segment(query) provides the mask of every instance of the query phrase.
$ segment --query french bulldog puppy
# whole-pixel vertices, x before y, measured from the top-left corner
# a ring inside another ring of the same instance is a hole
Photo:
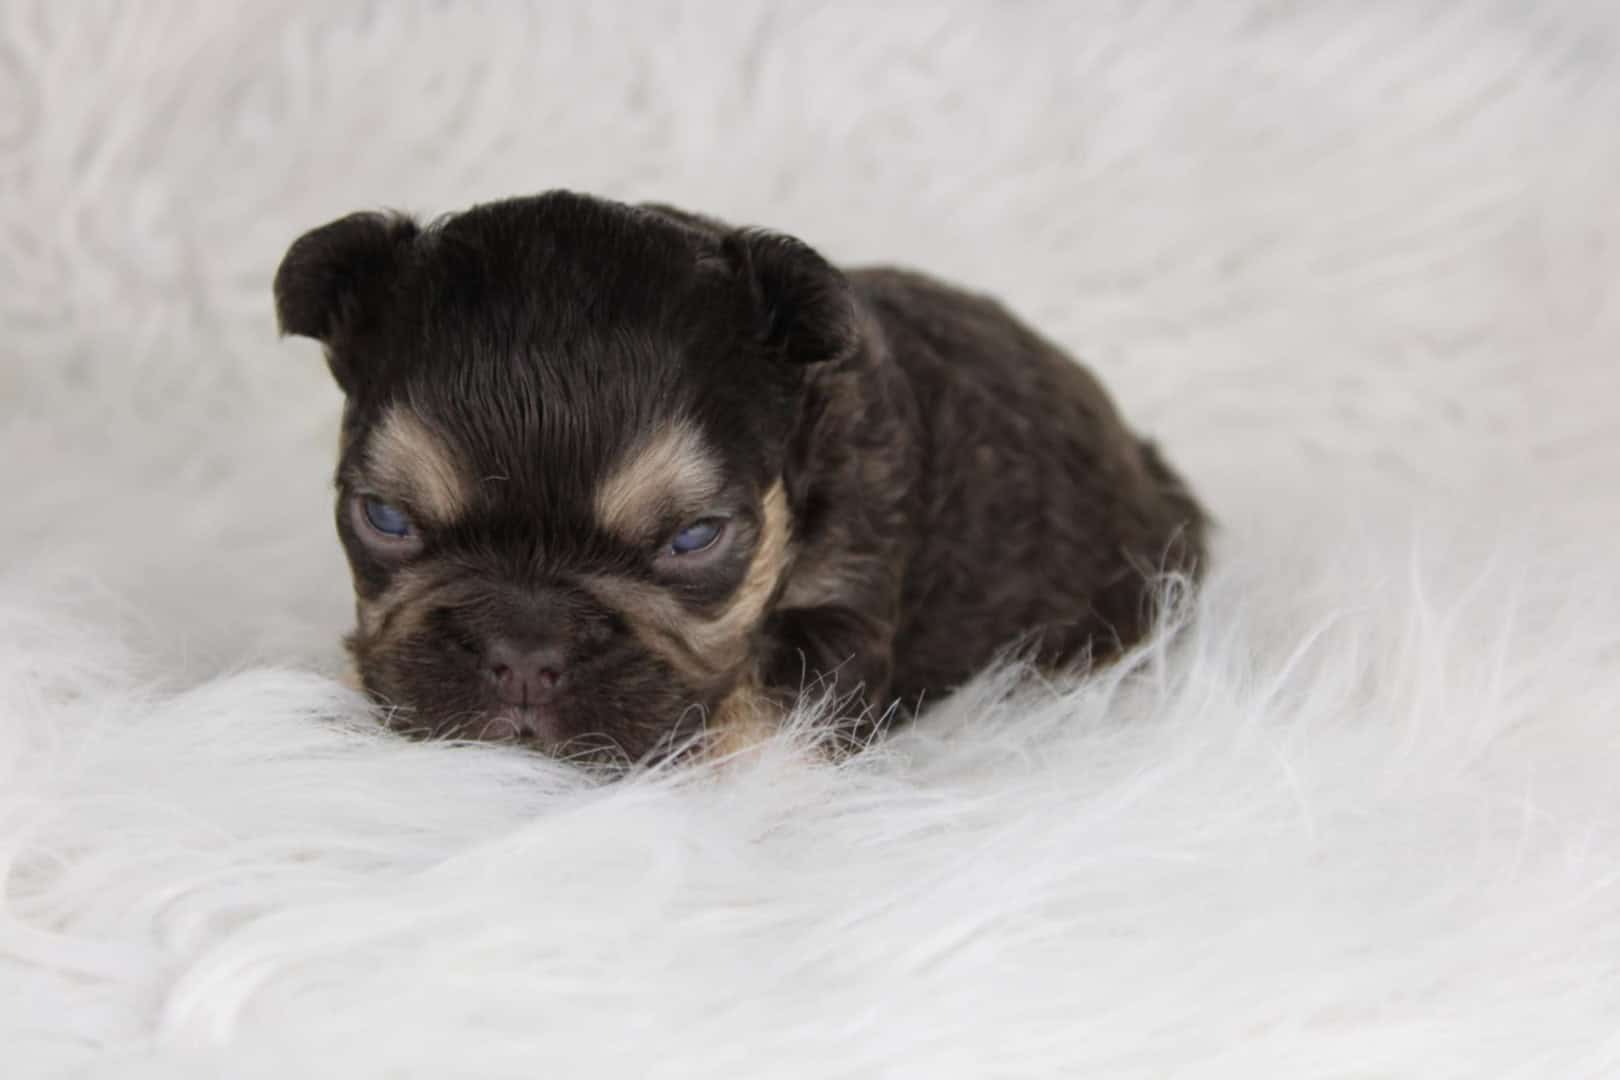
[[[400,730],[436,736],[517,741],[556,753],[652,758],[703,737],[732,746],[765,732],[802,691],[833,696],[846,743],[858,744],[1011,651],[1052,669],[1105,660],[1139,639],[1151,620],[1148,576],[1163,569],[1196,575],[1204,556],[1205,516],[1178,476],[1121,418],[1094,377],[994,301],[901,269],[839,270],[799,240],[655,205],[635,206],[559,191],[482,205],[426,226],[396,214],[356,213],[302,235],[284,256],[273,287],[282,332],[318,340],[345,396],[335,518],[357,593],[357,627],[347,641],[362,682]]]

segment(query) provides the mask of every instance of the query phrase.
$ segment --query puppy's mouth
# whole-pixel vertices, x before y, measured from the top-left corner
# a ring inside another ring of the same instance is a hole
[[[556,703],[531,703],[520,705],[505,704],[494,706],[485,712],[482,727],[477,733],[480,739],[504,741],[537,741],[547,744],[557,741],[560,736],[560,714]]]

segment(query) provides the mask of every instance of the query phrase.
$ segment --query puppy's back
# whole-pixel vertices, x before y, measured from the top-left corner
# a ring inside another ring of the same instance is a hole
[[[1158,569],[1196,571],[1204,552],[1206,518],[1180,478],[1155,450],[1129,430],[1100,383],[1080,364],[993,301],[904,270],[868,269],[849,274],[857,294],[881,327],[889,359],[902,370],[916,405],[912,422],[920,451],[918,475],[909,499],[912,536],[902,595],[894,690],[906,702],[957,686],[1008,646],[1026,646],[1040,664],[1060,665],[1083,657],[1105,658],[1140,639],[1152,619],[1145,582]]]

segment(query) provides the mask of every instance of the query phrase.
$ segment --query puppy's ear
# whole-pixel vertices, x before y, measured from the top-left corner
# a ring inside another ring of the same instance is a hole
[[[741,230],[726,239],[730,259],[748,277],[761,318],[761,338],[767,348],[789,362],[803,364],[839,360],[855,350],[859,339],[853,295],[846,277],[809,246],[789,236],[758,230]]]
[[[346,392],[352,389],[352,373],[333,344],[362,324],[368,309],[393,278],[412,239],[420,232],[417,223],[401,215],[358,212],[307,232],[291,245],[275,274],[274,293],[279,324],[283,333],[312,338],[326,344],[334,376]]]

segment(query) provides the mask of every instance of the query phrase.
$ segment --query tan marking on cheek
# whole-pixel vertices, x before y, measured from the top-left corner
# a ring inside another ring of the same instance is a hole
[[[689,683],[705,688],[735,677],[748,661],[752,634],[766,613],[787,565],[790,542],[790,515],[780,482],[765,494],[759,540],[743,580],[724,609],[707,620],[686,611],[667,591],[612,579],[598,579],[591,583],[598,595],[622,613],[644,645],[667,662]]]
[[[367,468],[376,483],[388,491],[408,495],[415,507],[439,523],[451,522],[467,508],[471,487],[460,464],[448,446],[413,411],[401,406],[393,406],[386,414],[371,436],[367,450]]]
[[[688,422],[678,421],[668,424],[632,448],[598,484],[594,500],[595,518],[604,529],[617,535],[641,538],[655,524],[662,509],[669,504],[700,504],[717,495],[721,482],[720,467],[699,431]]]
[[[376,632],[379,616],[379,608],[377,604],[361,600],[357,600],[356,604],[357,628],[361,636],[369,638]]]
[[[684,611],[670,595],[660,588],[607,578],[597,578],[588,583],[599,599],[620,612],[644,647],[662,659],[688,683],[700,687],[710,686],[725,673],[727,665],[696,651],[691,636],[692,628],[700,622]]]
[[[431,599],[437,583],[432,576],[417,571],[405,570],[399,573],[388,589],[373,601],[357,600],[357,620],[360,639],[369,653],[398,646],[419,632],[431,607]]]
[[[744,579],[725,610],[709,622],[700,624],[696,638],[701,642],[721,642],[752,631],[764,615],[787,567],[790,535],[790,515],[782,485],[779,480],[767,492],[763,500],[760,539]]]

